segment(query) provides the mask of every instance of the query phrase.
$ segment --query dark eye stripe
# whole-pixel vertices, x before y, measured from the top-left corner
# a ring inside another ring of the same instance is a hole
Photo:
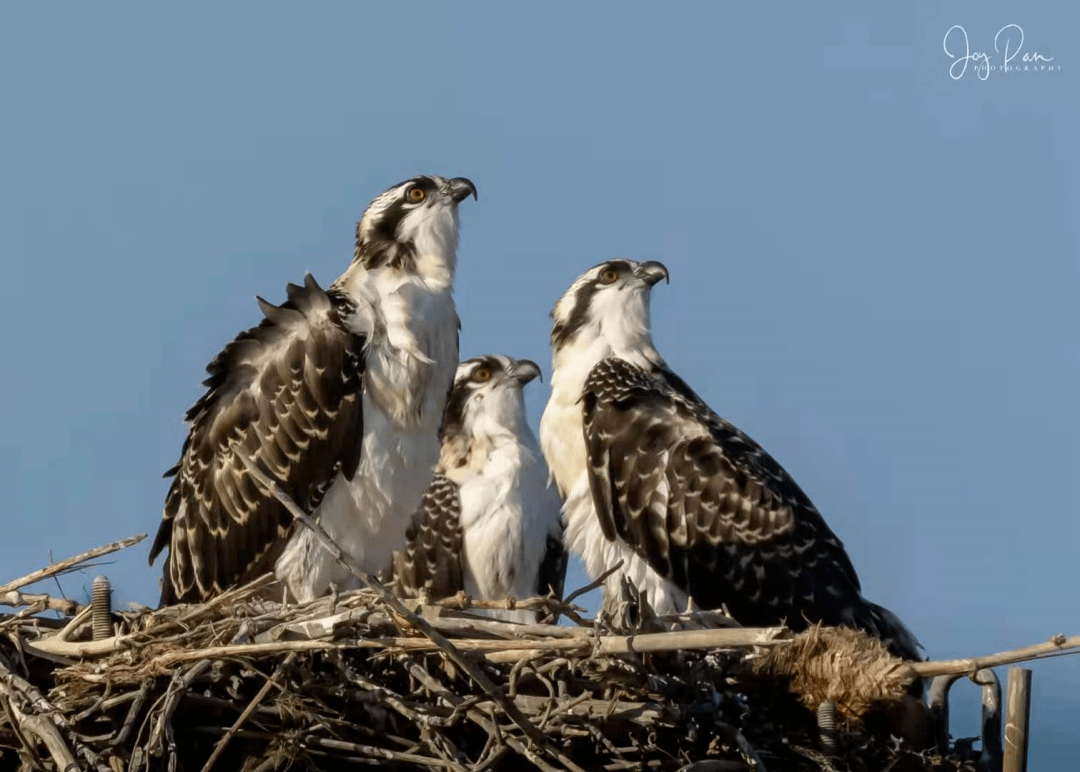
[[[377,224],[377,230],[380,236],[388,240],[394,240],[397,228],[404,217],[417,202],[412,202],[408,200],[409,191],[415,188],[419,188],[425,192],[424,202],[428,200],[437,187],[434,181],[426,177],[421,177],[413,179],[410,184],[404,188],[403,193],[384,210]]]
[[[574,334],[584,326],[593,297],[598,290],[605,285],[599,278],[606,270],[613,270],[622,275],[632,270],[631,264],[627,260],[615,259],[594,267],[592,280],[585,283],[578,289],[573,308],[565,322],[557,323],[553,326],[551,337],[551,347],[556,351],[572,338]]]
[[[438,186],[435,181],[428,177],[418,177],[410,181],[411,183],[405,190],[405,194],[403,198],[407,199],[410,191],[414,189],[421,189],[425,194],[425,201],[430,194],[436,191]]]
[[[357,225],[357,235],[354,251],[354,261],[359,262],[369,269],[387,265],[409,271],[415,270],[416,250],[412,242],[399,243],[396,239],[397,231],[403,218],[412,210],[426,205],[440,186],[440,179],[422,175],[387,189],[380,198],[384,201],[389,197],[389,203],[367,221],[368,231],[361,231],[362,220]],[[409,191],[418,188],[426,192],[424,201],[414,202],[408,200]]]
[[[444,412],[443,420],[439,436],[441,441],[443,437],[459,433],[463,430],[465,407],[469,397],[481,385],[472,378],[475,372],[482,367],[487,367],[491,370],[493,378],[502,368],[501,360],[493,356],[487,355],[466,360],[459,367],[459,373],[466,365],[475,364],[466,375],[456,379],[449,396]]]
[[[493,355],[487,355],[483,356],[477,357],[464,361],[459,367],[459,371],[468,365],[475,365],[468,370],[468,376],[464,379],[469,379],[476,371],[482,367],[486,367],[490,369],[493,375],[503,368],[502,361]]]

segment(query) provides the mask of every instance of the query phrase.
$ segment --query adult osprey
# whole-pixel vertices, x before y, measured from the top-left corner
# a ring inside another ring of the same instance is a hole
[[[536,439],[526,421],[522,387],[541,374],[537,365],[529,360],[514,360],[505,356],[486,356],[468,360],[459,365],[441,429],[442,449],[436,473],[408,534],[407,544],[395,562],[395,573],[403,594],[415,596],[422,587],[431,597],[445,597],[462,590],[479,599],[520,598],[552,592],[561,597],[566,569],[560,514],[561,499],[549,483],[549,475]],[[491,613],[510,621],[535,622],[536,612],[517,610]]]
[[[367,571],[382,571],[401,544],[410,519],[429,483],[438,454],[437,431],[457,363],[459,323],[452,296],[459,228],[458,204],[477,190],[469,179],[419,176],[386,190],[369,204],[358,223],[352,264],[325,292],[309,274],[303,287],[287,286],[288,300],[279,307],[258,298],[265,317],[258,326],[239,334],[208,366],[207,392],[185,416],[191,427],[165,501],[163,519],[150,553],[151,564],[164,547],[170,547],[162,584],[162,603],[199,601],[272,569],[300,602],[321,595],[332,584],[349,587],[355,582],[305,528],[297,528],[286,509],[254,480],[240,456],[246,456],[283,488],[304,511],[315,514],[330,536]]]
[[[783,468],[749,437],[716,415],[683,380],[668,368],[651,340],[649,312],[650,289],[669,272],[661,263],[612,260],[594,267],[579,278],[554,306],[551,342],[553,353],[552,393],[540,425],[542,445],[560,492],[565,496],[564,519],[568,546],[580,554],[594,578],[622,560],[622,572],[642,590],[658,614],[684,611],[690,598],[700,608],[726,607],[737,621],[750,626],[784,623],[797,631],[814,622],[860,628],[884,640],[900,657],[919,658],[919,643],[893,613],[864,599],[856,573],[841,543],[805,494]],[[606,592],[617,591],[622,578],[617,573],[608,580]]]

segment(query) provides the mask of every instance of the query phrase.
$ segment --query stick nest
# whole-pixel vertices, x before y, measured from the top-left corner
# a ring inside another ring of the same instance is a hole
[[[334,770],[376,765],[392,769],[493,770],[788,770],[975,769],[968,761],[915,753],[903,744],[865,732],[877,707],[902,701],[914,674],[861,633],[816,628],[795,637],[784,628],[732,629],[714,612],[651,620],[628,634],[601,620],[584,620],[581,608],[550,598],[475,604],[463,595],[436,603],[412,601],[407,608],[377,586],[303,604],[284,605],[265,599],[265,579],[201,604],[111,614],[114,635],[93,640],[90,608],[62,608],[56,599],[27,595],[27,608],[0,618],[0,769],[52,770]],[[491,619],[480,606],[534,608],[544,621],[525,626]],[[835,702],[839,735],[824,747],[814,711],[824,699]]]

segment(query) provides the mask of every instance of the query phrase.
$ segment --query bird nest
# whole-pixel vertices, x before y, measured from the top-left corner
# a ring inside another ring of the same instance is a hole
[[[548,598],[479,603],[461,595],[438,602],[400,601],[378,584],[308,603],[284,605],[267,599],[265,579],[200,604],[112,613],[104,618],[70,601],[0,587],[0,601],[24,609],[0,618],[0,766],[5,769],[200,770],[354,769],[357,763],[403,769],[682,770],[975,769],[966,759],[921,755],[872,725],[906,699],[916,674],[874,640],[853,631],[815,628],[795,636],[784,628],[750,629],[732,627],[717,613],[693,613],[670,619],[648,618],[635,630],[619,630],[603,619],[587,620],[575,604]],[[482,615],[487,609],[510,607],[535,609],[543,620],[533,624],[508,623]]]

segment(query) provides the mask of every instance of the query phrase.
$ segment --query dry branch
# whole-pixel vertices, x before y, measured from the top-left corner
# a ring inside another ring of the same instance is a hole
[[[52,564],[42,569],[0,586],[0,596],[9,592],[70,571],[89,561],[118,551],[134,545],[146,538],[146,534],[141,534],[113,542]]]
[[[55,724],[45,717],[40,715],[24,714],[18,707],[15,701],[11,700],[8,704],[12,715],[25,734],[36,736],[46,747],[58,770],[65,772],[79,772],[80,768]]]
[[[908,663],[916,678],[931,678],[939,675],[972,674],[982,669],[986,669],[1070,653],[1080,653],[1080,635],[1069,637],[1059,634],[1054,636],[1046,642],[986,656],[974,658]]]
[[[46,594],[30,594],[22,593],[17,590],[11,590],[0,595],[0,605],[14,607],[35,606],[43,610],[49,610],[58,611],[64,614],[73,614],[79,609],[79,604],[72,600],[50,596]]]
[[[272,677],[268,679],[259,691],[232,725],[216,744],[210,757],[203,766],[201,772],[209,772],[219,758],[231,739],[250,718],[259,705],[276,685],[283,672],[295,660],[295,652],[290,652]]]

